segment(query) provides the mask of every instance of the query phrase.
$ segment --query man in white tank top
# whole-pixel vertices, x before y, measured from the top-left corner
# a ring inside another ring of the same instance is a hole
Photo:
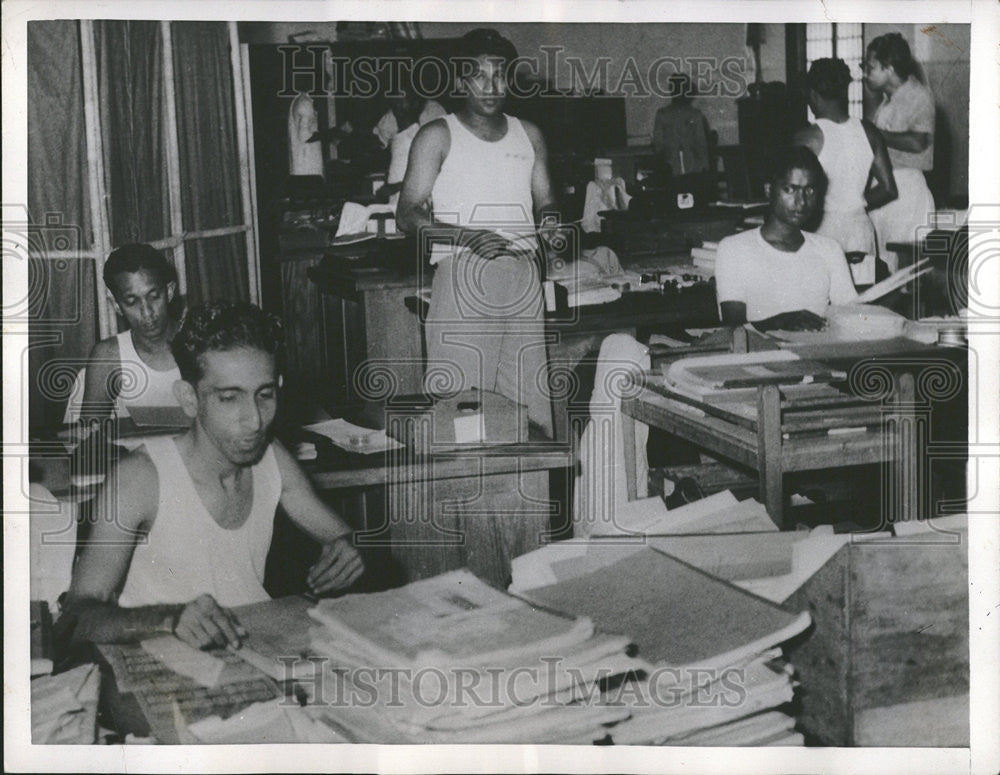
[[[809,105],[817,119],[815,123],[796,134],[795,143],[810,148],[820,161],[828,180],[823,206],[822,218],[815,232],[836,240],[850,261],[852,253],[876,255],[875,231],[867,212],[896,199],[897,191],[888,152],[879,131],[869,122],[848,115],[848,90],[852,81],[848,66],[841,59],[825,58],[813,62],[807,75]],[[867,284],[874,283],[874,266],[871,266]]]
[[[59,629],[65,641],[117,642],[171,632],[194,647],[238,646],[245,634],[230,608],[267,599],[262,580],[278,503],[292,521],[325,547],[306,579],[315,595],[347,587],[362,573],[362,560],[352,543],[350,529],[316,494],[293,458],[269,433],[275,417],[279,380],[275,358],[281,342],[278,322],[252,305],[223,302],[192,310],[174,339],[173,350],[182,375],[175,394],[193,426],[180,437],[157,437],[121,460],[108,477],[97,500],[91,534],[77,563]]]
[[[535,223],[558,223],[547,167],[547,154],[543,137],[536,127],[504,113],[507,65],[516,55],[511,44],[492,30],[476,30],[463,37],[464,65],[472,65],[462,83],[465,99],[461,110],[426,124],[414,138],[397,210],[397,222],[404,231],[421,234],[421,243],[433,242],[430,261],[435,265],[431,302],[425,328],[428,364],[424,387],[431,393],[446,393],[474,387],[500,393],[527,406],[529,418],[551,437],[552,425],[540,274],[534,257],[538,248]]]
[[[81,415],[83,419],[108,417],[112,412],[125,416],[129,405],[156,406],[176,406],[172,387],[181,377],[170,348],[179,323],[169,309],[177,290],[172,267],[160,252],[146,244],[129,244],[114,250],[105,263],[103,273],[104,281],[115,309],[128,322],[129,330],[94,344],[88,359]]]

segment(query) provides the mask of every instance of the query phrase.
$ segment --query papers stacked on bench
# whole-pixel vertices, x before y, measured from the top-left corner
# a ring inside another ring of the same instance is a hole
[[[328,697],[313,698],[313,703],[324,708],[326,720],[359,742],[510,743],[593,742],[606,737],[605,724],[621,720],[630,713],[626,707],[601,701],[597,681],[635,669],[639,663],[627,654],[630,638],[597,632],[589,617],[570,618],[530,604],[486,585],[465,569],[412,583],[401,589],[321,601],[309,614],[319,625],[311,630],[311,650],[330,659],[337,673],[335,686],[325,688],[338,696],[335,703]]]
[[[94,743],[97,733],[97,709],[100,680],[99,670],[95,664],[82,665],[60,674],[40,677],[31,681],[31,742],[36,745],[45,744],[81,745]]]
[[[793,670],[781,657],[780,645],[803,632],[810,625],[809,613],[792,614],[650,547],[618,541],[607,544],[591,540],[585,553],[550,565],[554,582],[531,588],[531,582],[518,577],[528,563],[515,564],[515,587],[520,595],[537,604],[590,618],[601,630],[627,633],[636,645],[643,670],[629,680],[604,692],[607,702],[626,705],[631,717],[609,727],[609,737],[614,744],[731,745],[802,744],[802,738],[793,729],[795,719],[781,708],[794,698]],[[555,557],[561,545],[555,544],[537,551]]]
[[[691,254],[692,262],[694,266],[707,272],[714,276],[715,267],[718,247],[718,243],[714,242],[703,242],[701,247],[695,247],[691,248]]]

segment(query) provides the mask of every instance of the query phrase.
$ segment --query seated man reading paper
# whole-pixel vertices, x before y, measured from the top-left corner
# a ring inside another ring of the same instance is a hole
[[[720,242],[716,262],[716,289],[723,323],[730,326],[742,325],[749,321],[759,330],[816,330],[824,328],[827,307],[852,302],[857,296],[843,250],[833,239],[803,230],[821,210],[826,177],[817,158],[807,147],[795,147],[788,152],[771,177],[770,208],[761,227],[727,237]]]
[[[115,310],[128,323],[128,330],[95,343],[88,359],[81,416],[101,418],[111,415],[128,416],[128,406],[171,406],[175,404],[172,386],[180,377],[170,346],[179,324],[170,307],[177,291],[173,268],[161,252],[145,244],[129,244],[112,251],[104,265],[103,274],[105,284]],[[122,390],[123,386],[132,386],[133,390]]]
[[[264,566],[271,540],[276,507],[280,504],[291,520],[325,547],[307,579],[313,594],[323,594],[350,586],[363,571],[362,559],[352,543],[350,528],[318,498],[291,454],[270,434],[277,406],[280,327],[274,319],[253,305],[222,302],[192,309],[171,345],[182,377],[174,386],[177,400],[192,422],[190,430],[179,436],[153,437],[113,468],[100,493],[90,537],[75,568],[60,630],[75,642],[113,642],[140,639],[154,633],[172,633],[194,647],[239,646],[244,633],[231,608],[268,599],[263,586]]]

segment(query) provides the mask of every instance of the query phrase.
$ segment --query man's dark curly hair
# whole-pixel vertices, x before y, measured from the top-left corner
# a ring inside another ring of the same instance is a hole
[[[822,97],[833,100],[838,99],[846,101],[848,96],[848,89],[852,79],[850,70],[845,62],[838,58],[822,58],[816,60],[811,64],[807,76],[807,82],[809,87]]]
[[[117,277],[122,274],[146,271],[164,286],[176,280],[174,268],[162,253],[147,244],[134,243],[121,246],[110,253],[103,266],[103,279],[107,288],[117,296],[119,290],[116,284]]]
[[[868,45],[866,51],[872,56],[884,67],[892,67],[901,80],[905,81],[912,75],[920,79],[920,73],[919,68],[911,53],[910,46],[899,32],[884,34],[873,39]]]
[[[497,57],[503,59],[508,65],[517,58],[517,50],[511,41],[499,34],[496,30],[488,28],[477,28],[466,33],[458,42],[458,54],[462,57],[475,58],[481,56]]]
[[[229,351],[241,348],[259,349],[274,356],[280,370],[284,338],[280,322],[276,317],[263,311],[255,305],[243,302],[217,301],[191,308],[171,344],[171,349],[183,380],[195,385],[203,376],[203,365],[200,356],[209,351]]]

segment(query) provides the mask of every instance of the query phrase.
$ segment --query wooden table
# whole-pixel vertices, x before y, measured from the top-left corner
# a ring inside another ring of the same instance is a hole
[[[550,473],[567,470],[574,464],[570,445],[549,441],[536,429],[531,427],[527,443],[461,447],[457,449],[416,449],[409,447],[366,455],[346,452],[325,439],[308,438],[318,443],[319,457],[302,465],[316,488],[329,496],[360,495],[361,525],[354,537],[358,546],[391,558],[404,583],[465,566],[497,587],[505,588],[509,580],[511,558],[538,548],[552,529],[557,507],[569,499],[550,492]],[[390,424],[392,410],[377,401],[334,413],[364,427],[383,428]]]
[[[654,216],[645,213],[626,210],[618,211],[601,211],[602,233],[618,253],[623,262],[641,257],[675,251],[708,241],[716,242],[734,233],[745,218],[760,212],[765,208],[746,209],[735,207],[720,207],[710,206],[691,210],[670,210]]]
[[[506,587],[512,558],[538,547],[552,527],[558,504],[568,502],[566,496],[550,501],[550,472],[568,470],[574,462],[569,446],[547,440],[533,428],[526,443],[463,447],[459,449],[418,451],[410,447],[367,455],[344,451],[324,437],[308,434],[288,419],[276,428],[276,434],[291,450],[298,441],[314,441],[319,453],[318,459],[300,463],[317,490],[335,499],[337,511],[346,511],[356,502],[360,507],[360,520],[344,513],[357,529],[356,545],[390,553],[403,577],[395,581],[409,581],[467,566],[495,585]],[[178,428],[138,428],[128,419],[107,421],[103,438],[95,437],[71,453],[58,440],[34,446],[32,474],[58,497],[87,502],[97,491],[102,475],[122,451],[114,442],[146,436],[179,433]],[[368,428],[385,428],[386,416],[379,402],[343,407],[337,414]],[[87,483],[74,482],[70,475],[89,473]]]
[[[850,372],[852,389],[844,389],[842,397],[817,400],[786,397],[776,385],[762,385],[747,400],[751,407],[730,407],[681,395],[663,387],[662,379],[644,379],[634,395],[622,399],[624,450],[634,450],[635,420],[665,430],[730,460],[758,471],[761,500],[778,527],[791,527],[785,523],[783,481],[784,473],[878,463],[892,463],[885,517],[892,521],[928,516],[926,454],[929,406],[936,398],[921,372],[948,362],[959,371],[964,367],[965,350],[921,345],[909,340],[893,340],[867,344],[803,346],[795,349],[801,356]],[[637,497],[635,453],[624,455],[629,499]]]
[[[548,347],[549,378],[553,396],[554,433],[557,440],[570,439],[570,404],[575,401],[585,406],[591,394],[569,393],[566,388],[577,387],[581,381],[577,370],[584,364],[595,367],[601,344],[605,337],[613,333],[625,333],[644,340],[651,333],[678,333],[678,329],[715,327],[719,324],[714,286],[706,283],[678,290],[625,292],[620,299],[605,304],[568,308],[546,313],[546,332],[550,339]],[[424,323],[430,305],[423,297],[412,295],[405,298],[406,307]]]

